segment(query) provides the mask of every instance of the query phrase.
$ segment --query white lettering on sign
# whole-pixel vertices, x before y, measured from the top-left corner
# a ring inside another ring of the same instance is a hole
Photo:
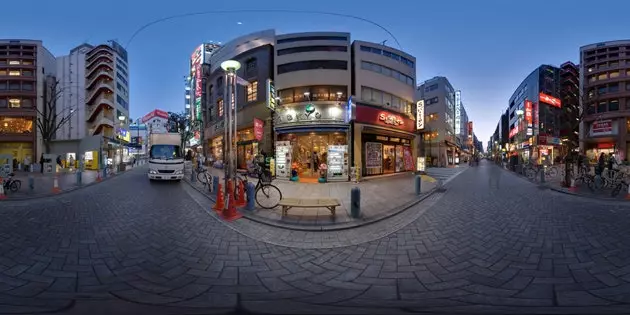
[[[382,113],[380,114],[379,115],[379,120],[385,122],[383,123],[389,124],[394,126],[398,126],[403,125],[404,122],[403,121],[400,117],[394,115]]]

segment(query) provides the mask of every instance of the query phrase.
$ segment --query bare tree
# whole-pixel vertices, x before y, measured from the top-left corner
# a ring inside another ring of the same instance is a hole
[[[181,144],[180,146],[181,154],[184,154],[185,145],[189,140],[193,138],[195,131],[199,128],[200,121],[194,120],[183,112],[180,113],[168,112],[168,117],[169,115],[167,126],[169,132],[178,133],[181,135]]]
[[[43,108],[35,107],[38,115],[36,123],[38,129],[42,137],[46,153],[50,153],[50,145],[58,130],[68,122],[74,112],[72,108],[68,114],[58,114],[57,109],[57,101],[63,94],[63,90],[59,88],[59,82],[54,76],[47,76],[44,83],[43,103]]]

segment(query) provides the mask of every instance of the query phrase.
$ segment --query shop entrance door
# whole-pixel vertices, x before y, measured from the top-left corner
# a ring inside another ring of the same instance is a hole
[[[385,174],[394,173],[395,171],[395,160],[396,162],[395,146],[393,145],[384,145],[383,148],[383,173]]]

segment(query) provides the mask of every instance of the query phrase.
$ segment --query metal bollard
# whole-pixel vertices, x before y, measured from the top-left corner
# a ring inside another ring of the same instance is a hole
[[[420,195],[422,192],[422,179],[420,175],[416,175],[415,178],[415,191],[416,195]]]
[[[76,176],[77,186],[81,186],[82,184],[82,173],[79,169],[76,173]]]
[[[193,169],[191,169],[191,175],[190,180],[193,184],[195,181],[195,170]]]
[[[255,207],[255,186],[252,182],[248,182],[246,192],[247,197],[246,210],[254,211]]]
[[[29,175],[28,179],[28,183],[30,191],[33,192],[34,190],[34,179],[33,175]]]
[[[361,193],[359,187],[355,187],[351,189],[351,216],[354,218],[359,218],[360,216],[360,197]]]
[[[218,190],[219,181],[219,177],[217,176],[213,176],[212,179],[212,191],[215,195]]]
[[[540,179],[541,183],[545,183],[545,170],[543,167],[540,171],[541,177],[540,175]]]

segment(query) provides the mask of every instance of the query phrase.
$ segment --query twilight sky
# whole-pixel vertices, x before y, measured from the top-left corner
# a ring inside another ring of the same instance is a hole
[[[2,3],[2,18],[0,22],[0,38],[40,39],[53,54],[62,55],[84,41],[95,45],[114,38],[126,46],[132,34],[144,24],[169,15],[217,10],[258,9],[281,9],[323,11],[355,15],[380,23],[396,36],[403,50],[417,57],[417,77],[419,83],[436,75],[447,76],[455,88],[462,91],[462,99],[478,137],[485,144],[493,132],[502,110],[506,108],[508,99],[519,84],[539,64],[559,65],[566,61],[578,62],[579,46],[602,41],[630,38],[630,1],[614,0],[598,3],[581,0],[537,0],[521,1],[499,0],[430,0],[366,1],[334,0],[300,1],[285,0],[255,1],[251,0],[223,1],[110,0],[105,2],[92,2],[76,0],[33,0],[27,5],[17,1]],[[184,101],[183,78],[187,71],[188,59],[194,48],[204,41],[228,41],[238,36],[273,27],[280,33],[308,31],[343,31],[352,33],[352,38],[377,42],[387,40],[387,45],[397,48],[393,39],[380,29],[367,23],[346,18],[309,14],[283,13],[224,13],[186,17],[157,24],[143,31],[128,45],[130,72],[130,99],[131,117],[135,119],[156,108],[171,111],[183,111]]]

